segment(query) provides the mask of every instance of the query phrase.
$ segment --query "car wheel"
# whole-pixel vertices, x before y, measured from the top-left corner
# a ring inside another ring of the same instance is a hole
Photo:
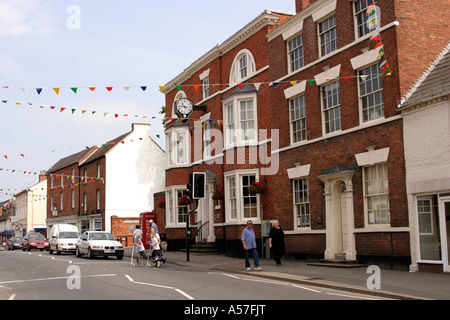
[[[28,251],[32,250],[31,249],[30,245],[28,245],[27,250]]]
[[[76,252],[75,253],[77,257],[81,257],[82,255],[80,252],[78,245],[76,248]]]
[[[88,254],[87,255],[88,259],[92,259],[93,257],[91,250],[91,248],[88,248]]]
[[[124,255],[122,254],[118,254],[117,256],[117,260],[123,260]]]

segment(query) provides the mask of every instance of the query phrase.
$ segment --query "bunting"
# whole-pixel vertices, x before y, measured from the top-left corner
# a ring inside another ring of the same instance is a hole
[[[61,151],[72,149],[77,149],[82,148],[89,149],[92,147],[86,146],[70,146],[72,147],[60,148],[56,148],[49,150],[43,150],[35,152],[22,153],[18,154],[21,158],[25,158],[25,155],[29,155],[36,154],[52,152]],[[114,142],[111,141],[106,143],[101,144],[101,148],[105,148],[109,145],[115,145],[118,143]],[[152,140],[152,136],[149,136],[145,137],[139,137],[138,140],[142,141],[147,138],[151,140]],[[2,156],[7,160],[11,157],[11,154],[6,154]],[[98,145],[95,145],[91,148],[99,149]],[[134,143],[135,141],[131,139],[128,143]],[[23,172],[25,173],[28,171],[22,171],[18,170],[17,172],[21,173]],[[160,134],[155,134],[158,139],[160,138]],[[125,141],[121,140],[120,143],[125,144]],[[5,169],[1,168],[0,167],[0,172]],[[17,170],[13,170],[10,172],[16,172]],[[33,172],[29,171],[28,172],[29,175]],[[10,169],[6,169],[7,172]],[[35,172],[34,172],[35,175],[37,173]]]
[[[41,109],[49,108],[51,110],[59,110],[60,113],[64,112],[67,108],[68,107],[58,107],[51,105],[44,105],[40,104],[38,105],[31,102],[27,102],[27,105],[32,106],[37,106]],[[81,114],[85,114],[87,111],[91,111],[90,115],[93,115],[102,111],[94,110],[90,110],[82,108],[70,108],[71,114],[75,114],[76,110],[81,112]],[[102,112],[105,117],[110,114],[114,116],[114,118],[117,118],[121,116],[123,117],[127,117],[130,115],[128,114],[120,114],[113,112]],[[135,114],[134,115],[135,118],[152,119],[150,120],[156,119],[156,116],[152,116]],[[23,105],[26,103],[17,101],[13,103],[18,106]],[[4,99],[0,101],[5,104],[11,103],[10,102],[10,101]]]
[[[271,81],[263,82],[247,83],[254,86],[258,90],[263,83],[274,88],[283,83],[290,83],[292,86],[302,81],[306,81],[312,86],[317,79],[295,79],[297,80],[275,81],[277,82]],[[39,95],[47,89],[51,89],[58,95],[62,92],[61,89],[68,89],[75,94],[79,93],[80,89],[88,88],[92,93],[99,87],[55,87],[51,88],[39,87],[37,88],[33,88],[37,93]],[[174,88],[179,91],[188,88],[193,88],[197,92],[206,85],[202,84],[184,84],[182,85],[175,85]],[[217,83],[215,84],[208,84],[209,87],[214,86],[223,86],[230,87],[234,85],[238,86],[239,88],[243,88],[243,83]],[[20,89],[25,92],[25,90],[30,89],[30,87],[15,87],[4,85],[5,86],[0,86],[0,88],[7,89]],[[349,75],[342,77],[347,83],[350,78],[358,77],[354,75]],[[163,85],[158,86],[160,92],[164,93],[167,87]],[[143,92],[147,91],[148,86],[136,86]],[[379,35],[371,38],[371,40],[378,41],[382,40]],[[128,91],[134,86],[123,86],[124,90]],[[105,87],[108,92],[113,91],[114,87],[110,86],[111,87]],[[382,44],[377,44],[378,46],[382,46]],[[379,47],[375,47],[376,50]]]

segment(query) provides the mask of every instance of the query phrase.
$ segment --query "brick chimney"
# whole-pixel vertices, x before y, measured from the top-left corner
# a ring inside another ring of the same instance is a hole
[[[306,8],[307,6],[316,1],[317,0],[296,0],[296,13],[298,13],[302,10]]]

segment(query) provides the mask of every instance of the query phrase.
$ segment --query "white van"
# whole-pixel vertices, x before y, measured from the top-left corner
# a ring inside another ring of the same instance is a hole
[[[51,230],[49,234],[49,254],[52,254],[54,250],[58,255],[62,252],[70,252],[75,254],[76,250],[77,240],[79,236],[79,232],[76,226],[68,224],[57,224],[52,226]]]

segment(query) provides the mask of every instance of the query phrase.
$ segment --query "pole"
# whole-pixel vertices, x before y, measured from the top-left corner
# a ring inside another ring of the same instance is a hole
[[[186,228],[186,261],[188,262],[190,261],[189,248],[189,238],[190,232],[189,230],[190,214],[196,210],[198,206],[198,200],[194,198],[195,204],[196,205],[192,208],[190,210],[187,215]]]

